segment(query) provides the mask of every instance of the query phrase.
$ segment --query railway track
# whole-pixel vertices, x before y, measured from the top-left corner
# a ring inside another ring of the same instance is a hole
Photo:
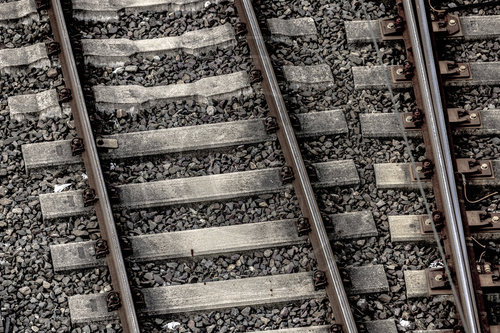
[[[235,331],[318,332],[395,332],[405,325],[376,311],[390,307],[396,299],[449,294],[446,276],[450,275],[461,301],[454,300],[460,316],[455,324],[468,331],[498,331],[490,310],[496,296],[477,297],[498,287],[498,264],[479,262],[474,250],[493,251],[485,242],[496,239],[495,214],[468,212],[462,199],[465,186],[496,186],[496,161],[462,162],[461,174],[475,174],[457,189],[443,165],[453,174],[451,131],[432,119],[430,101],[441,101],[422,86],[431,71],[421,66],[434,50],[421,47],[427,54],[419,54],[418,28],[426,25],[407,16],[403,36],[389,32],[389,40],[403,38],[413,68],[394,67],[394,74],[406,76],[388,84],[394,89],[414,88],[417,108],[422,110],[426,121],[416,120],[417,113],[403,114],[401,122],[412,128],[401,132],[399,115],[392,113],[364,113],[359,116],[361,135],[370,138],[398,137],[423,138],[427,158],[433,161],[434,173],[417,165],[420,182],[412,180],[411,164],[373,164],[377,189],[434,189],[437,210],[445,216],[445,224],[433,214],[437,226],[424,216],[389,216],[386,222],[376,210],[386,204],[351,207],[350,197],[359,197],[369,177],[350,153],[319,156],[313,146],[341,144],[345,136],[356,135],[356,117],[329,95],[340,73],[319,57],[305,65],[280,59],[282,45],[319,40],[318,21],[308,17],[288,19],[263,16],[268,4],[246,0],[214,1],[99,2],[84,0],[68,2],[22,0],[0,4],[0,22],[7,25],[13,22],[51,25],[39,40],[17,41],[14,48],[0,50],[0,68],[7,75],[20,77],[31,70],[31,87],[6,92],[9,119],[35,126],[51,124],[50,130],[17,147],[26,176],[36,179],[35,194],[30,194],[30,207],[38,209],[37,217],[57,242],[41,242],[50,252],[51,279],[37,282],[54,296],[61,295],[60,280],[64,286],[77,277],[76,287],[65,290],[55,317],[69,317],[63,325],[20,321],[12,304],[0,311],[7,314],[2,330],[65,331],[122,330],[126,332],[181,331],[212,332]],[[395,265],[358,253],[349,259],[345,249],[360,247],[365,251],[390,236],[392,242],[433,241],[429,225],[443,234],[448,270],[405,270],[406,296],[399,297],[400,287],[392,279]],[[463,126],[456,133],[490,136],[497,134],[497,111],[451,111],[447,115]],[[498,85],[498,63],[464,64],[471,74],[464,80],[452,80],[455,63],[447,66],[447,86]],[[378,31],[394,21],[345,21],[346,40],[351,43],[364,43],[384,38]],[[456,18],[466,40],[498,38],[497,20],[488,21],[481,17]],[[388,67],[352,67],[353,89],[385,89]],[[317,112],[303,112],[305,103],[313,104],[314,99],[324,100]],[[486,230],[463,228],[469,219]],[[460,271],[455,263],[461,260],[473,269]],[[49,83],[35,84],[34,76],[50,78]],[[28,298],[35,285],[17,291]],[[17,205],[7,198],[0,203],[15,210]],[[452,213],[450,195],[461,208]],[[494,171],[483,178],[476,173],[486,169]],[[346,207],[331,209],[344,199]],[[60,179],[47,189],[47,180]],[[432,93],[443,93],[437,85]],[[127,29],[120,23],[127,17]],[[406,11],[412,2],[404,1]]]
[[[438,38],[464,37],[468,39],[496,37],[497,29],[481,28],[488,20],[483,17],[467,17],[463,19],[448,13],[444,10],[430,10],[425,1],[397,1],[398,13],[396,18],[379,21],[380,35],[371,34],[374,41],[378,38],[384,40],[403,39],[408,58],[403,66],[379,67],[374,71],[379,71],[381,80],[365,79],[365,74],[374,75],[373,68],[365,72],[363,68],[353,73],[361,88],[365,82],[373,88],[386,77],[390,77],[384,84],[391,89],[404,82],[410,83],[413,88],[417,106],[412,112],[394,116],[394,129],[399,134],[399,129],[412,130],[418,129],[418,134],[423,136],[426,152],[423,160],[402,166],[401,164],[375,165],[378,187],[392,188],[401,185],[421,190],[425,198],[424,188],[432,188],[436,202],[432,212],[427,204],[428,215],[419,216],[395,217],[390,225],[393,239],[409,240],[412,234],[416,236],[415,240],[427,233],[429,240],[436,241],[444,263],[443,267],[405,273],[408,297],[441,294],[453,294],[460,320],[454,331],[479,332],[497,332],[500,328],[495,322],[498,310],[498,301],[493,297],[489,303],[487,294],[497,292],[500,285],[498,277],[498,258],[489,261],[483,257],[486,251],[496,251],[476,239],[497,237],[498,227],[496,214],[485,211],[471,210],[469,207],[497,194],[484,189],[480,190],[480,198],[475,200],[468,197],[467,190],[470,186],[496,187],[496,161],[457,158],[452,140],[458,128],[459,134],[472,133],[478,135],[488,135],[496,132],[496,127],[490,131],[496,111],[485,111],[485,118],[480,119],[482,112],[448,106],[444,93],[445,86],[477,85],[494,83],[498,78],[498,63],[461,63],[439,59]],[[369,134],[370,128],[380,130],[379,121],[367,115],[362,124]],[[353,39],[360,40],[365,38],[360,25],[352,24],[348,31]],[[368,30],[373,28],[375,22],[363,22]],[[482,253],[478,255],[476,246],[482,247]],[[494,309],[486,311],[490,305]],[[406,133],[401,133],[407,139]]]

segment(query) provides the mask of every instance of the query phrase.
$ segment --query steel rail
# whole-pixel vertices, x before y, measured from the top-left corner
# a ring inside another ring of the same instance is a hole
[[[49,16],[52,29],[55,39],[59,42],[61,49],[60,61],[66,85],[71,91],[72,97],[70,104],[75,125],[78,135],[83,139],[85,150],[82,155],[90,187],[95,190],[98,199],[94,205],[102,237],[108,243],[109,253],[106,258],[111,277],[114,291],[120,292],[121,307],[117,310],[124,333],[139,333],[140,331],[129,282],[117,232],[107,191],[88,114],[83,93],[81,86],[68,32],[60,0],[50,0]]]
[[[248,32],[247,38],[254,61],[262,73],[263,79],[262,83],[268,105],[272,114],[276,116],[280,127],[277,134],[287,164],[293,168],[295,178],[293,182],[293,186],[299,202],[303,217],[308,218],[311,225],[310,237],[319,268],[325,272],[328,283],[326,291],[333,309],[336,323],[342,328],[343,332],[356,333],[357,329],[343,285],[341,276],[338,270],[333,253],[312,188],[293,129],[265,44],[251,0],[236,0],[236,4],[241,20],[246,24]]]
[[[411,0],[403,0],[414,58],[415,66],[419,80],[419,85],[423,100],[424,112],[427,122],[435,167],[435,174],[437,178],[448,234],[450,238],[456,281],[461,299],[457,306],[461,306],[463,316],[462,321],[465,331],[471,333],[480,333],[480,322],[476,302],[474,285],[469,261],[458,192],[455,180],[454,165],[452,158],[443,106],[438,74],[435,62],[425,5],[423,0],[416,0],[416,9],[418,20],[415,16],[414,7]]]

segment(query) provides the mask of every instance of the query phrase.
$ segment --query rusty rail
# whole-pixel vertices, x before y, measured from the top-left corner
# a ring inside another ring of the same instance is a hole
[[[139,326],[125,265],[107,191],[87,110],[81,86],[62,7],[59,0],[47,0],[50,22],[55,39],[60,45],[61,53],[59,57],[66,86],[70,91],[72,96],[70,103],[76,129],[79,137],[83,140],[84,148],[82,155],[90,188],[94,189],[97,199],[94,206],[98,220],[102,238],[107,241],[109,253],[106,257],[114,291],[118,292],[121,305],[117,310],[121,323],[124,332],[140,333]]]
[[[293,186],[299,202],[303,217],[309,221],[311,229],[309,235],[318,264],[318,268],[325,273],[327,281],[326,291],[333,309],[336,323],[343,332],[356,333],[357,329],[342,282],[342,278],[338,270],[331,247],[311,185],[285,104],[279,88],[278,84],[252,4],[250,0],[236,0],[236,5],[241,21],[246,24],[247,38],[255,65],[261,72],[263,79],[262,84],[271,113],[277,120],[279,127],[277,134],[286,162],[293,170],[294,175]]]

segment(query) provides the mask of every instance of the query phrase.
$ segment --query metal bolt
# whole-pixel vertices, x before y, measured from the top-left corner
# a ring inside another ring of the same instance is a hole
[[[482,165],[481,163],[481,169],[483,170],[487,170],[489,167],[487,163],[483,163]]]
[[[413,117],[411,116],[407,116],[405,119],[406,122],[412,122],[413,121]]]
[[[455,26],[457,22],[455,21],[457,20],[452,19],[449,21],[449,25],[451,26]]]
[[[440,274],[439,274],[435,276],[435,280],[438,281],[439,281],[443,280],[443,276]]]
[[[464,65],[460,65],[459,70],[461,71],[465,71],[467,67]]]
[[[469,117],[471,119],[476,119],[477,118],[477,114],[475,113],[471,113]]]
[[[498,216],[493,216],[492,219],[492,221],[496,223],[497,222],[500,220],[500,217]]]
[[[387,24],[387,28],[390,29],[394,29],[395,25],[393,22],[391,22]]]
[[[431,224],[431,220],[430,219],[426,219],[425,222],[426,225],[430,225]]]
[[[422,170],[422,166],[417,166],[416,169],[417,172],[421,172]]]
[[[396,72],[397,74],[398,75],[402,75],[404,71],[402,70],[404,69],[400,68],[399,69],[398,68]]]

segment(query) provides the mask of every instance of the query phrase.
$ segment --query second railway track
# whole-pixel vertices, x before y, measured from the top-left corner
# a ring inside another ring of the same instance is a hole
[[[418,297],[448,294],[445,278],[433,289],[426,282],[424,269],[440,258],[432,245],[409,246],[401,243],[432,241],[430,233],[419,231],[420,219],[425,229],[427,219],[419,196],[410,192],[419,186],[409,178],[411,174],[396,114],[387,112],[390,102],[371,89],[384,89],[387,68],[353,66],[376,59],[359,55],[360,44],[380,40],[379,21],[339,20],[339,4],[294,3],[289,8],[285,2],[168,0],[151,2],[37,1],[0,2],[0,21],[9,31],[4,42],[9,47],[0,51],[0,67],[11,86],[4,89],[2,118],[13,123],[3,128],[0,205],[4,208],[0,233],[3,237],[0,331],[40,332],[122,331],[129,332],[238,332],[275,330],[279,332],[387,332],[468,326],[467,312],[456,316],[452,298],[414,300]],[[498,298],[495,294],[498,272],[497,214],[484,213],[474,215],[487,232],[473,230],[473,238],[467,238],[472,271],[477,263],[487,284],[479,312],[493,333],[498,327]],[[498,17],[475,16],[459,18],[465,40],[495,40],[498,45]],[[470,63],[471,78],[449,86],[495,86],[500,81],[497,62]],[[496,110],[464,111],[456,114],[481,118],[481,127],[463,126],[459,132],[487,137],[498,134]],[[357,3],[348,6],[351,14],[362,18],[365,10],[385,18],[386,14],[376,6]],[[495,161],[490,162],[494,177],[469,179],[466,186],[497,186]],[[407,133],[419,156],[424,151],[418,123]],[[383,109],[384,113],[369,113],[359,108],[362,103]],[[393,89],[408,89],[408,76],[393,84]],[[429,157],[432,151],[424,129],[425,157]],[[415,104],[404,94],[405,112]],[[417,115],[410,112],[401,119],[410,123]],[[406,163],[381,164],[386,157]],[[436,191],[437,209],[443,205]],[[416,107],[423,107],[416,94]],[[416,215],[395,216],[395,212]]]

